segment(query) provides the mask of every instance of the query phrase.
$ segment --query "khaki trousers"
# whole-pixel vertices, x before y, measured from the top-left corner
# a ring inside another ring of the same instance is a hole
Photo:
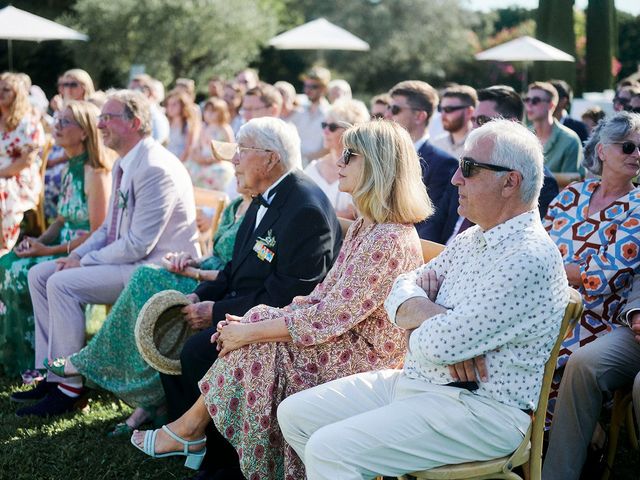
[[[84,305],[89,304],[112,304],[116,301],[132,271],[133,265],[119,266],[91,266],[74,268],[57,272],[55,260],[34,265],[28,272],[29,288],[35,314],[35,367],[42,368],[44,358],[52,359],[63,356],[67,356],[80,350],[85,345],[85,324]],[[47,376],[50,381],[62,381],[62,379],[51,373]]]
[[[329,479],[351,480],[373,478],[378,475],[394,477],[405,473],[444,465],[496,458],[512,453],[523,439],[530,422],[529,416],[518,408],[508,406],[458,388],[430,384],[425,381],[407,378],[400,370],[383,370],[349,376],[296,394],[284,400],[278,408],[278,420],[285,439],[305,463],[307,478],[312,480]]]

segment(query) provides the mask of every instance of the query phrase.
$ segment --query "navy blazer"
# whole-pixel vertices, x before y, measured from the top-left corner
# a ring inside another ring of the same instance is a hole
[[[232,259],[219,274],[216,280],[201,282],[195,291],[201,301],[210,300],[215,301],[212,318],[213,325],[224,319],[226,313],[242,315],[254,306],[261,304],[277,307],[287,306],[295,296],[306,295],[325,277],[339,251],[342,239],[340,226],[333,208],[325,194],[311,179],[301,172],[292,172],[278,185],[276,194],[257,228],[254,230],[256,215],[259,205],[251,204],[237,233]],[[274,254],[272,261],[260,259],[254,248],[258,239],[273,239],[273,244],[268,247]]]
[[[574,131],[579,137],[582,144],[588,139],[589,135],[587,127],[582,121],[578,120],[572,118],[567,116],[563,120],[561,123],[568,128]]]
[[[454,204],[454,210],[457,209],[458,200],[457,195],[457,189],[451,183],[451,179],[458,167],[458,160],[443,150],[434,146],[427,140],[418,151],[421,165],[423,182],[427,188],[427,192],[433,204],[435,212],[442,212],[445,216],[452,206],[452,201]],[[434,231],[437,227],[433,223],[439,219],[434,219],[435,215],[415,225],[418,234],[421,239],[433,240]]]
[[[457,187],[451,191],[447,191],[447,195],[451,197],[447,200],[442,202],[446,204],[446,209],[437,210],[431,218],[428,227],[425,231],[426,236],[425,239],[445,244],[453,233],[459,217],[457,210],[458,204],[458,198]],[[544,219],[549,205],[559,192],[558,185],[553,175],[546,166],[544,169],[544,182],[539,197],[538,207],[541,219]]]

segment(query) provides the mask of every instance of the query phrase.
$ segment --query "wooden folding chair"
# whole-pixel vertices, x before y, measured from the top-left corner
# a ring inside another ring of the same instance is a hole
[[[221,218],[222,212],[229,201],[228,196],[223,192],[198,187],[194,187],[195,204],[197,209],[210,208],[214,209],[214,214],[212,220],[212,227],[206,232],[200,232],[199,237],[199,241],[202,253],[205,256],[211,254],[213,243],[213,236],[217,230]]]
[[[570,299],[565,311],[558,337],[545,366],[543,380],[537,407],[536,413],[523,441],[511,455],[487,461],[470,462],[456,465],[450,465],[412,473],[398,478],[404,480],[412,478],[431,480],[467,480],[506,479],[523,480],[512,470],[522,465],[526,479],[535,480],[541,480],[542,452],[545,416],[551,384],[561,344],[568,333],[572,331],[583,310],[582,298],[577,290],[570,288]]]

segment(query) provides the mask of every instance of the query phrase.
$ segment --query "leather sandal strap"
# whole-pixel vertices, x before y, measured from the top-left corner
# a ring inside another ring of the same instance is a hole
[[[183,445],[183,451],[185,455],[189,453],[189,446],[202,444],[206,442],[206,437],[197,440],[191,441],[186,440],[176,434],[169,429],[167,425],[163,425],[162,430],[166,433],[172,438]]]

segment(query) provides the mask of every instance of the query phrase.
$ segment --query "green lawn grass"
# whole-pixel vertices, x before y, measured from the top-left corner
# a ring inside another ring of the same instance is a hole
[[[179,457],[164,459],[150,459],[131,445],[128,437],[108,438],[106,434],[115,424],[122,421],[131,413],[131,409],[109,393],[93,391],[89,398],[89,405],[86,411],[67,414],[50,421],[34,418],[17,418],[14,412],[20,405],[9,401],[9,394],[21,388],[19,383],[0,376],[0,480],[34,480],[38,479],[55,480],[180,479],[192,475],[192,471],[185,468]]]
[[[132,409],[108,393],[95,390],[90,394],[87,411],[68,414],[50,421],[34,418],[25,419],[16,417],[14,413],[19,405],[9,401],[9,394],[22,388],[18,382],[0,376],[0,480],[112,480],[181,479],[194,473],[183,466],[182,457],[163,459],[151,459],[131,446],[128,437],[109,438],[105,435],[115,424],[124,420],[131,413]],[[630,450],[625,430],[620,435],[620,442],[611,480],[638,480],[640,476],[640,453]]]

